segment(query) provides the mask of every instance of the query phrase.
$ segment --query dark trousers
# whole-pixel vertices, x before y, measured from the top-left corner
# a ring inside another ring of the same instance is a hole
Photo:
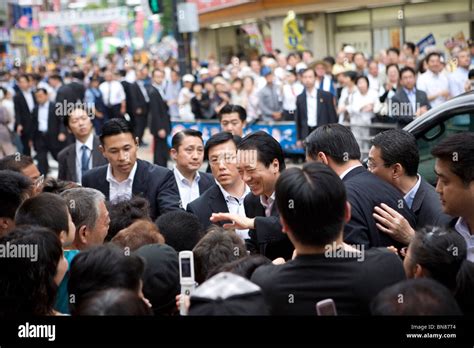
[[[142,141],[142,140],[147,123],[148,115],[146,114],[144,115],[138,115],[133,117],[133,121],[134,131],[135,137],[138,137],[141,145]]]
[[[115,118],[119,118],[123,117],[123,116],[120,111],[121,107],[121,104],[117,104],[115,105],[107,106],[106,109],[104,117],[106,117],[109,119]]]
[[[29,135],[21,135],[20,137],[23,149],[22,152],[22,154],[29,156],[31,156],[31,149],[29,143],[31,139]]]
[[[167,162],[169,158],[169,150],[166,137],[165,139],[159,138],[161,137],[154,136],[154,164],[156,164],[162,166],[166,168],[167,166]]]
[[[46,133],[40,133],[35,136],[34,146],[37,153],[36,155],[36,159],[38,162],[38,169],[41,174],[47,175],[49,171],[48,156],[48,152],[50,152],[55,160],[57,160],[58,149],[57,144],[51,142],[50,137],[48,137]]]

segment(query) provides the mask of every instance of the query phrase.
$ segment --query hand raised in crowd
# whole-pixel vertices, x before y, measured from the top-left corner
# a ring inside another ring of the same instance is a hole
[[[379,207],[375,207],[373,216],[378,222],[375,226],[383,232],[388,234],[392,238],[398,241],[407,245],[409,244],[415,233],[413,229],[405,218],[395,210],[383,203]]]
[[[232,221],[232,223],[225,223],[222,228],[229,229],[235,228],[238,229],[255,229],[254,223],[255,219],[253,217],[252,219],[235,214],[227,213],[213,213],[211,217],[210,216],[210,221],[214,223],[222,221]]]
[[[158,135],[161,139],[165,139],[167,135],[166,132],[166,130],[165,129],[161,129],[158,131]]]

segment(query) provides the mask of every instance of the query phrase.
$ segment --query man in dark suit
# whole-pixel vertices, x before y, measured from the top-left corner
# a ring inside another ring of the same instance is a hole
[[[167,137],[171,132],[171,123],[167,104],[164,100],[164,91],[162,88],[162,83],[164,78],[164,74],[160,69],[155,69],[152,74],[152,84],[148,89],[148,93],[150,100],[149,104],[151,121],[150,126],[150,131],[154,138],[154,163],[161,166],[166,167],[169,156],[169,150],[167,141]]]
[[[205,157],[208,158],[213,176],[216,178],[216,183],[211,186],[208,190],[197,199],[188,204],[187,211],[192,213],[198,217],[204,228],[210,227],[211,223],[210,219],[213,213],[231,213],[246,217],[244,199],[250,191],[248,187],[243,181],[238,171],[236,162],[237,148],[240,138],[227,132],[221,132],[214,135],[206,141],[205,153]],[[248,229],[244,229],[235,231],[244,240],[249,239]],[[219,220],[218,224],[223,226],[225,222]]]
[[[145,161],[137,159],[138,139],[134,138],[132,129],[126,119],[114,118],[105,123],[100,137],[101,145],[100,149],[110,164],[94,168],[83,175],[81,184],[86,187],[92,187],[102,192],[108,200],[114,203],[130,199],[134,196],[141,196],[147,199],[150,205],[150,217],[154,220],[159,216],[169,211],[179,209],[179,192],[172,171]]]
[[[392,129],[378,134],[371,142],[372,146],[369,153],[368,167],[371,172],[392,185],[402,192],[406,203],[413,211],[417,219],[416,229],[428,226],[447,226],[453,218],[443,213],[439,195],[432,186],[417,173],[419,162],[419,153],[415,137],[411,134],[402,130]],[[399,217],[388,208],[378,207],[374,216],[378,222],[381,230],[390,234],[396,239],[408,245],[415,231],[406,223],[400,225],[408,230],[398,228],[399,224],[395,220]]]
[[[74,143],[69,145],[58,153],[58,179],[81,183],[82,179],[82,174],[91,169],[108,163],[106,159],[99,150],[100,142],[98,137],[93,134],[93,125],[90,118],[87,114],[85,110],[81,108],[77,108],[70,113],[68,117],[64,118],[64,125],[73,135],[75,139]]]
[[[224,228],[250,229],[249,235],[250,239],[246,243],[249,251],[259,253],[271,259],[282,257],[286,259],[291,258],[294,248],[287,236],[282,231],[277,208],[275,204],[275,184],[280,174],[285,168],[284,156],[280,144],[266,132],[260,131],[245,136],[238,147],[237,166],[243,180],[249,187],[251,191],[245,198],[244,202],[246,218],[236,214],[226,213],[214,214],[211,219],[212,223],[230,219],[234,224],[224,224]]]
[[[397,125],[402,128],[416,118],[420,116],[431,108],[426,92],[416,89],[416,72],[410,67],[405,67],[400,70],[400,81],[401,87],[389,102],[390,115],[397,120]]]
[[[150,100],[147,89],[147,86],[145,86],[145,81],[148,77],[148,67],[142,67],[137,70],[137,80],[130,87],[131,114],[132,122],[134,126],[135,136],[139,138],[139,142],[140,146],[144,145],[143,140],[143,136],[147,123],[149,110],[149,106]]]
[[[33,142],[35,150],[37,153],[36,158],[38,162],[38,168],[42,174],[46,176],[49,171],[48,159],[47,157],[49,151],[56,161],[58,153],[64,145],[64,141],[59,141],[60,131],[60,118],[56,116],[54,104],[49,102],[48,92],[44,88],[40,88],[35,91],[35,96],[37,103],[33,111],[33,127],[34,131]],[[65,139],[64,133],[62,139]]]
[[[384,203],[402,215],[412,227],[416,227],[416,219],[413,213],[406,203],[401,192],[364,168],[360,161],[360,151],[357,141],[349,129],[339,124],[330,124],[319,127],[306,138],[306,156],[308,161],[316,161],[323,162],[334,170],[342,179],[346,188],[348,200],[351,206],[351,218],[344,228],[344,241],[351,244],[363,245],[367,248],[374,247],[394,246],[400,248],[406,246],[377,228],[376,222],[373,217],[374,207]]]
[[[210,174],[198,171],[202,165],[204,158],[204,146],[202,138],[202,133],[196,130],[190,129],[184,129],[173,136],[172,141],[171,156],[176,163],[173,171],[180,195],[182,208],[186,209],[188,203],[196,199],[214,184],[214,178]]]
[[[15,95],[14,100],[15,116],[16,122],[15,127],[16,131],[20,136],[21,142],[23,146],[23,154],[30,156],[31,152],[31,144],[34,135],[33,112],[36,102],[32,91],[29,77],[26,75],[20,75],[17,79],[18,88]]]
[[[315,71],[312,69],[306,69],[302,75],[302,81],[306,89],[297,97],[296,106],[296,113],[295,117],[297,133],[297,145],[302,148],[302,142],[315,128],[328,123],[336,123],[338,119],[335,109],[334,103],[334,99],[331,93],[316,88],[316,84]]]

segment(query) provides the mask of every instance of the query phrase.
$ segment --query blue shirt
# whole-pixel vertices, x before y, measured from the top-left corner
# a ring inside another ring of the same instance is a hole
[[[417,182],[409,192],[404,196],[404,200],[405,200],[409,208],[411,209],[413,204],[414,199],[419,188],[421,183],[421,178],[419,174],[417,174],[418,179]]]
[[[410,92],[408,89],[404,88],[403,88],[410,102],[412,109],[413,114],[415,114],[417,110],[416,105],[416,88],[413,88]]]
[[[68,262],[68,269],[64,277],[59,286],[57,293],[55,305],[55,310],[63,314],[70,314],[69,307],[69,300],[68,285],[70,265],[73,259],[79,252],[79,250],[64,250],[64,256]]]

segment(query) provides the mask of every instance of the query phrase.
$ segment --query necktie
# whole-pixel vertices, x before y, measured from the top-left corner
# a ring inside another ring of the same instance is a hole
[[[86,145],[82,145],[81,148],[82,152],[81,163],[81,170],[82,176],[88,170],[89,170],[89,158],[87,151],[88,153],[88,149]]]
[[[107,106],[111,107],[110,106],[112,105],[111,102],[112,86],[112,82],[109,82],[108,85],[108,91]]]

